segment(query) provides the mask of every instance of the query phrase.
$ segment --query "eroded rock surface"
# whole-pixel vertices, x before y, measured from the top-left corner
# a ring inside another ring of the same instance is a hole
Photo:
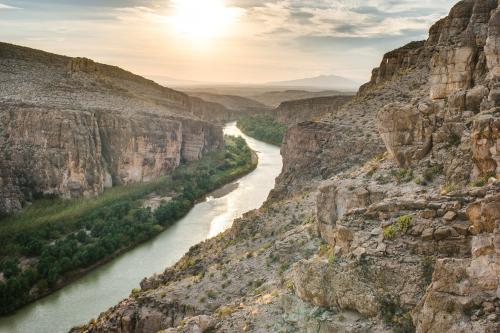
[[[70,58],[6,44],[0,44],[0,71],[2,78],[0,85],[0,149],[2,153],[0,169],[0,214],[10,213],[20,209],[26,202],[38,197],[47,195],[65,198],[94,196],[102,192],[105,187],[149,180],[173,170],[183,160],[189,161],[199,159],[204,153],[220,147],[223,143],[221,127],[215,123],[209,123],[204,119],[225,120],[229,112],[220,105],[205,102],[170,89],[162,87],[150,81],[115,67],[99,64],[84,58]]]
[[[321,118],[322,117],[328,114],[334,113],[350,100],[352,96],[332,96],[330,97],[320,97],[307,99],[287,101],[280,104],[273,112],[277,120],[291,126],[299,123]]]

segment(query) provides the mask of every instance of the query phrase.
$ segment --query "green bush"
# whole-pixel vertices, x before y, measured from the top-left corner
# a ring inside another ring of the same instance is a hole
[[[285,134],[287,130],[287,126],[284,124],[277,121],[272,117],[268,115],[259,115],[261,116],[248,117],[244,117],[238,121],[237,125],[240,130],[246,134],[257,139],[274,145],[281,146]]]
[[[443,167],[440,165],[436,165],[431,167],[430,167],[425,170],[423,176],[426,181],[431,182],[433,181],[435,177],[443,172]]]
[[[490,172],[488,173],[482,177],[475,180],[471,182],[471,186],[476,187],[481,187],[485,186],[488,182],[489,179],[493,177],[494,179],[496,176],[496,172]]]
[[[403,215],[398,218],[396,222],[389,226],[385,227],[383,231],[384,237],[386,239],[392,239],[399,233],[401,233],[406,234],[409,230],[413,224],[412,217],[408,215]]]
[[[413,178],[413,170],[409,169],[407,169],[401,168],[403,169],[393,170],[391,173],[398,183],[405,183],[410,182]]]

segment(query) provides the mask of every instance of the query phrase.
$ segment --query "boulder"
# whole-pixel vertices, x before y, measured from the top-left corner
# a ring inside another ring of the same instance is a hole
[[[380,134],[385,144],[388,151],[397,161],[400,167],[407,167],[426,156],[432,148],[432,137],[433,127],[432,122],[428,116],[419,111],[417,107],[413,105],[397,103],[393,103],[385,106],[377,115],[377,122]]]
[[[489,174],[500,174],[500,117],[497,112],[482,112],[475,117],[473,123],[471,136],[471,140],[473,159],[478,175],[483,176]]]
[[[477,233],[486,232],[490,233],[494,231],[497,220],[500,220],[500,194],[496,194],[479,201],[473,203],[469,205],[466,209],[466,213],[471,223],[475,229]]]

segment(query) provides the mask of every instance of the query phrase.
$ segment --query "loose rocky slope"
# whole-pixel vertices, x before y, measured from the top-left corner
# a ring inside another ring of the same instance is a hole
[[[231,112],[220,105],[206,102],[158,85],[153,82],[115,67],[99,64],[85,58],[71,58],[7,44],[0,43],[0,148],[2,156],[0,160],[0,214],[10,213],[20,209],[25,202],[37,197],[49,195],[66,198],[95,195],[103,191],[104,187],[148,180],[172,170],[183,160],[197,160],[203,153],[218,148],[223,144],[221,126],[208,120],[219,123],[231,117]]]
[[[87,325],[74,331],[108,332],[342,332],[500,332],[500,168],[498,154],[500,123],[500,8],[497,0],[464,0],[454,6],[449,16],[432,26],[428,41],[413,43],[385,55],[380,67],[355,98],[339,110],[317,121],[298,124],[289,131],[283,148],[284,168],[271,197],[263,208],[246,214],[226,233],[192,248],[181,261],[161,274],[144,280],[140,290]]]

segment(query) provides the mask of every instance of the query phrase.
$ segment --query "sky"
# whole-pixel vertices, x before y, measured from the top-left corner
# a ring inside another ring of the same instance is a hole
[[[165,76],[192,81],[255,83],[278,81],[333,74],[351,78],[360,83],[368,81],[372,68],[378,66],[384,53],[414,40],[426,39],[430,25],[447,14],[456,0],[280,0],[273,1],[241,0],[0,0],[0,41],[12,43],[66,55],[87,57],[100,62],[119,66],[138,74],[150,76]]]

